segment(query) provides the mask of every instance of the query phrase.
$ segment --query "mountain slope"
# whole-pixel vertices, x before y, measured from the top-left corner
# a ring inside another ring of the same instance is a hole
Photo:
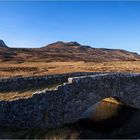
[[[7,48],[8,47],[3,40],[0,40],[0,48]]]
[[[41,48],[42,49],[44,53],[48,52],[48,55],[53,58],[65,60],[65,59],[74,60],[92,61],[109,61],[126,60],[135,60],[140,59],[140,55],[136,54],[138,53],[129,52],[124,50],[114,49],[94,48],[90,47],[91,46],[80,45],[79,43],[75,42],[55,42],[57,43],[50,44]]]
[[[0,60],[3,61],[11,61],[9,60],[20,61],[119,61],[130,60],[128,61],[135,60],[140,60],[140,55],[136,54],[138,53],[129,52],[124,50],[114,49],[94,48],[93,48],[89,46],[82,45],[76,42],[65,42],[59,41],[42,47],[37,49],[26,49],[16,48],[0,47]]]

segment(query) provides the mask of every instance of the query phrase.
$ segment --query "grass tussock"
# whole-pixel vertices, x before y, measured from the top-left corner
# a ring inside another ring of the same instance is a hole
[[[0,94],[0,100],[6,100],[6,101],[10,100],[14,100],[22,98],[28,98],[32,96],[34,92],[30,90],[31,91],[22,92],[24,93],[15,92],[1,93]]]

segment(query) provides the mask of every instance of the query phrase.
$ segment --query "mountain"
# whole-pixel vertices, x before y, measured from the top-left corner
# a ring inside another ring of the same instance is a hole
[[[126,60],[136,60],[140,59],[140,55],[136,53],[130,52],[124,50],[116,49],[112,49],[98,48],[94,48],[86,45],[82,45],[76,42],[65,42],[59,41],[48,45],[41,48],[43,51],[45,55],[46,51],[47,53],[49,56],[49,57],[54,59],[54,58],[59,60],[60,59],[64,61],[67,60],[72,60],[76,61],[80,60],[87,61],[109,61]]]
[[[65,42],[59,41],[42,47],[40,48],[31,48],[33,49],[27,48],[29,49],[21,48],[11,48],[5,47],[5,49],[0,48],[0,60],[3,61],[11,61],[9,60],[18,61],[16,60],[21,61],[93,61],[97,62],[106,61],[126,61],[124,60],[131,61],[140,60],[140,55],[136,53],[130,52],[124,50],[116,49],[94,48],[86,45],[82,45],[76,42]]]
[[[0,40],[0,47],[3,48],[7,48],[8,47],[3,40]]]

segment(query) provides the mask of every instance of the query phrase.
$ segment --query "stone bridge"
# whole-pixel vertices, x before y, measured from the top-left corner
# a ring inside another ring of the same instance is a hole
[[[47,89],[43,92],[34,93],[32,97],[24,98],[15,100],[5,101],[0,101],[0,126],[11,126],[19,128],[43,128],[60,126],[67,123],[71,123],[75,122],[80,119],[87,110],[100,101],[105,98],[110,97],[115,97],[117,98],[127,105],[136,108],[140,109],[140,74],[109,73],[104,74],[98,74],[87,76],[83,76],[68,78],[68,82],[56,87],[52,89]]]

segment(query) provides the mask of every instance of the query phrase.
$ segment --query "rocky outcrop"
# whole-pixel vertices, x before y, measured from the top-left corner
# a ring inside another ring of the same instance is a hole
[[[3,40],[0,40],[0,47],[3,47],[7,48],[8,47]]]
[[[68,78],[68,82],[61,85],[53,89],[48,89],[43,92],[34,93],[32,97],[15,100],[7,101],[0,101],[0,125],[5,126],[13,126],[19,128],[34,128],[43,127],[41,128],[50,127],[54,127],[62,125],[66,123],[71,123],[76,121],[80,119],[83,113],[87,110],[93,105],[97,103],[101,100],[108,97],[116,97],[124,103],[129,106],[140,109],[140,74],[127,74],[117,73],[111,74],[108,73],[104,74],[98,74],[87,76],[83,76]]]

